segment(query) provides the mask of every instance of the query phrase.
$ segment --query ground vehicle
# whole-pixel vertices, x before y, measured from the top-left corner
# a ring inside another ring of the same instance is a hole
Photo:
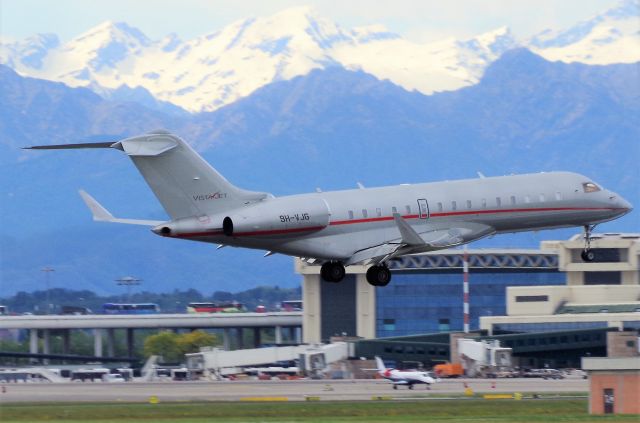
[[[464,372],[461,364],[457,363],[445,363],[434,366],[433,370],[437,377],[444,378],[454,378],[462,376]]]
[[[244,312],[245,308],[243,304],[236,302],[193,302],[188,304],[187,309],[187,313],[231,313]]]
[[[155,314],[160,312],[160,309],[158,305],[153,303],[107,303],[103,305],[103,314]]]
[[[120,382],[124,382],[126,381],[122,375],[121,374],[113,373],[109,373],[111,374],[106,374],[102,375],[102,381],[104,382],[111,383]]]
[[[287,300],[280,303],[280,307],[281,311],[302,311],[303,307],[303,301],[301,300]]]
[[[92,311],[88,308],[86,307],[76,306],[62,305],[60,314],[63,315],[83,315],[92,314]]]
[[[533,378],[554,379],[564,379],[564,375],[559,370],[553,369],[543,368],[545,369],[531,369],[524,372],[522,376],[526,378]]]

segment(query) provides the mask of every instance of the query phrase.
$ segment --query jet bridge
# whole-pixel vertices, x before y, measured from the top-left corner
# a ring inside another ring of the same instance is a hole
[[[205,376],[218,377],[233,374],[242,373],[245,367],[254,367],[277,362],[299,360],[300,367],[311,373],[324,370],[331,363],[346,359],[348,355],[348,344],[344,342],[337,342],[332,344],[313,346],[307,345],[236,350],[228,351],[216,348],[204,349],[198,353],[186,354],[188,369],[193,372],[202,372]]]

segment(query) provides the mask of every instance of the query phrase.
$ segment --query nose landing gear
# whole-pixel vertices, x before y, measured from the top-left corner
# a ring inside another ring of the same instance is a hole
[[[581,253],[581,257],[583,261],[588,262],[593,262],[595,259],[595,254],[591,248],[591,236],[592,232],[596,225],[584,225],[585,241],[585,247]]]

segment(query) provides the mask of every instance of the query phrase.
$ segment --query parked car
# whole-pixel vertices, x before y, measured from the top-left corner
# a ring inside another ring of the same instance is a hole
[[[533,378],[554,379],[565,379],[564,375],[560,371],[556,369],[551,369],[545,368],[543,369],[531,369],[524,372],[523,377]]]

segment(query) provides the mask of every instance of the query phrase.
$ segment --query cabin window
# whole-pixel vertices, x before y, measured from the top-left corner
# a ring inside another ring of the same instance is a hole
[[[392,214],[396,214],[397,212],[397,208],[398,207],[394,206],[392,208]]]
[[[438,202],[437,205],[438,212],[442,212],[443,210],[443,204],[440,202]]]
[[[457,209],[457,205],[456,201],[452,201],[452,210],[456,210]]]
[[[499,208],[501,205],[501,199],[500,197],[496,197],[496,204]]]
[[[365,219],[366,218],[368,217],[368,213],[366,209],[362,209],[362,215]]]
[[[595,183],[591,182],[587,182],[582,184],[584,192],[587,193],[600,191],[600,189]]]
[[[471,209],[472,208],[472,204],[471,200],[467,200],[466,203],[468,209]]]
[[[515,205],[516,203],[516,197],[512,195],[511,197],[510,195],[510,201],[511,205]]]
[[[410,205],[406,205],[405,207],[407,214],[409,214],[410,216],[411,212],[411,207]]]
[[[539,196],[539,200],[540,202],[544,202],[546,201],[545,196],[545,194],[540,194]]]
[[[351,210],[349,210],[348,213],[348,217],[350,220],[354,219],[354,212]]]
[[[555,195],[555,199],[558,200],[562,200],[562,196],[561,192],[556,192]]]
[[[382,215],[382,213],[381,208],[376,208],[376,213],[377,217],[381,217]]]
[[[482,208],[486,208],[487,206],[487,200],[484,198],[482,198],[481,202]]]

